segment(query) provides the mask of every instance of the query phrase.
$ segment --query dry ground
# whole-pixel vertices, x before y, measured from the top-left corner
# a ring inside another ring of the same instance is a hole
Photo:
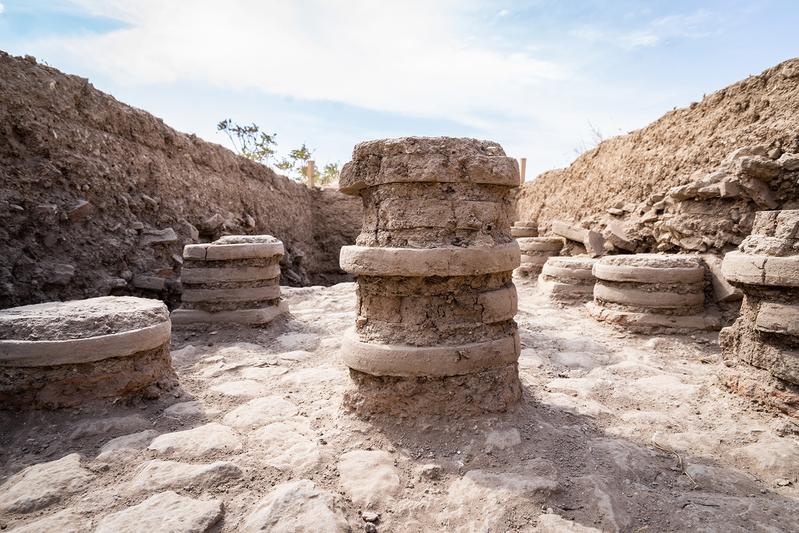
[[[354,284],[284,290],[292,316],[266,329],[175,330],[172,350],[182,389],[171,398],[133,406],[91,407],[66,412],[0,413],[0,530],[32,525],[29,531],[87,531],[99,525],[122,532],[121,524],[155,529],[133,511],[107,518],[168,489],[196,500],[218,500],[225,510],[218,522],[219,506],[183,500],[167,508],[150,499],[145,511],[184,517],[184,525],[200,530],[213,521],[212,531],[332,531],[349,527],[354,531],[584,531],[583,527],[609,531],[799,531],[799,426],[720,389],[714,376],[719,360],[716,334],[650,337],[621,333],[593,321],[581,308],[553,308],[532,286],[519,283],[520,310],[517,316],[524,348],[519,364],[525,392],[522,405],[510,413],[458,420],[425,418],[359,420],[339,407],[350,381],[338,355],[341,333],[354,323]],[[53,464],[29,468],[73,454],[81,454]],[[155,437],[188,430],[193,433]]]

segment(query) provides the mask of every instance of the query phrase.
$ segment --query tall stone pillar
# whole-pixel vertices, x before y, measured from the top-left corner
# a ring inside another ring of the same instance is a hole
[[[341,249],[340,267],[358,277],[358,313],[354,331],[346,336],[341,354],[359,388],[347,400],[357,410],[423,410],[438,406],[463,412],[464,405],[497,412],[518,400],[521,392],[517,368],[520,345],[515,320],[518,299],[511,277],[520,260],[520,249],[510,234],[513,189],[519,186],[518,166],[496,143],[471,139],[415,137],[364,142],[355,147],[352,160],[342,170],[339,187],[343,193],[361,196],[365,209],[362,230],[355,244]]]
[[[737,251],[726,254],[722,266],[722,272],[729,282],[743,291],[744,297],[739,317],[732,326],[722,329],[719,342],[725,365],[721,373],[722,382],[733,390],[795,417],[799,417],[799,210],[756,212],[751,235],[744,240]]]

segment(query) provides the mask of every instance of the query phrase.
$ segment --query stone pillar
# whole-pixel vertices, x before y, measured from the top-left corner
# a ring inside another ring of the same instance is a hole
[[[744,296],[740,314],[734,324],[721,331],[719,341],[725,366],[721,373],[723,383],[735,391],[799,418],[799,210],[757,212],[755,216],[752,234],[743,241],[737,251],[726,254],[722,266],[722,273],[730,283],[743,291]]]
[[[637,254],[608,256],[598,259],[592,271],[596,279],[593,302],[587,304],[588,310],[594,318],[634,331],[650,333],[654,331],[671,332],[690,330],[711,330],[720,328],[720,316],[718,311],[705,309],[705,293],[706,273],[704,263],[698,256],[680,255]]]
[[[204,323],[236,323],[256,325],[268,323],[286,311],[285,303],[280,300],[280,262],[284,249],[282,242],[272,236],[261,235],[257,236],[225,236],[212,243],[187,245],[183,252],[184,262],[181,273],[181,281],[183,288],[181,307],[172,312],[172,321],[177,324]]]
[[[171,325],[167,308],[160,300],[111,296],[80,300],[38,304],[0,310],[0,408],[49,408],[72,407],[100,399],[116,400],[138,394],[151,398],[174,388],[177,382],[170,356]]]
[[[596,259],[584,256],[566,256],[562,257],[550,257],[546,262],[538,279],[538,286],[545,295],[552,301],[559,304],[581,304],[592,300],[595,281],[592,269]]]
[[[513,269],[519,264],[519,248],[510,235],[513,189],[519,186],[518,166],[496,143],[469,139],[443,138],[404,138],[365,142],[354,147],[353,158],[341,171],[340,188],[343,193],[361,196],[365,210],[362,229],[355,246],[341,248],[341,269],[358,276],[358,314],[354,331],[345,338],[341,354],[359,388],[347,400],[355,410],[423,412],[435,405],[461,413],[471,405],[481,410],[503,410],[521,396],[516,362],[521,348],[514,319],[517,308],[516,291],[511,278]]]
[[[563,239],[559,237],[521,237],[516,240],[521,251],[520,266],[516,269],[516,273],[521,277],[528,277],[535,280],[542,270],[544,265],[549,257],[558,256],[563,247]]]

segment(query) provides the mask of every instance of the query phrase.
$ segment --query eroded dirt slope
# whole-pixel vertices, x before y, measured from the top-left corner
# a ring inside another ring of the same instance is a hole
[[[555,219],[570,221],[607,233],[607,226],[612,224],[616,236],[613,240],[632,251],[721,251],[736,244],[751,228],[751,213],[759,209],[794,208],[799,201],[798,164],[784,162],[799,151],[799,59],[792,59],[705,97],[687,108],[673,110],[645,128],[604,141],[575,160],[568,168],[549,171],[522,186],[518,198],[518,217],[536,220],[544,233]],[[728,181],[743,180],[744,187],[718,192],[677,191],[674,196],[669,195],[673,188],[700,181],[703,186],[719,181],[719,172],[740,175],[724,178]],[[768,175],[758,174],[764,165],[776,164],[781,159],[780,170]],[[755,169],[747,160],[741,168],[740,157],[753,158]],[[743,153],[734,151],[745,147],[753,148]],[[754,180],[750,192],[747,180]]]
[[[148,113],[126,105],[95,89],[87,80],[37,63],[33,58],[16,58],[0,51],[0,308],[40,301],[125,293],[144,294],[170,299],[180,293],[176,280],[180,267],[180,252],[185,243],[210,240],[224,233],[272,234],[285,242],[287,253],[283,265],[283,284],[330,283],[344,278],[337,265],[340,245],[353,242],[360,224],[361,202],[331,190],[311,190],[222,147],[176,131]]]

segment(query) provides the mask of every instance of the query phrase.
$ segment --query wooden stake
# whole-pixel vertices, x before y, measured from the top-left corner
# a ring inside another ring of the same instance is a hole
[[[315,176],[314,178],[315,170],[315,163],[313,160],[309,160],[306,166],[306,171],[307,183],[310,188],[313,188],[315,185]]]

